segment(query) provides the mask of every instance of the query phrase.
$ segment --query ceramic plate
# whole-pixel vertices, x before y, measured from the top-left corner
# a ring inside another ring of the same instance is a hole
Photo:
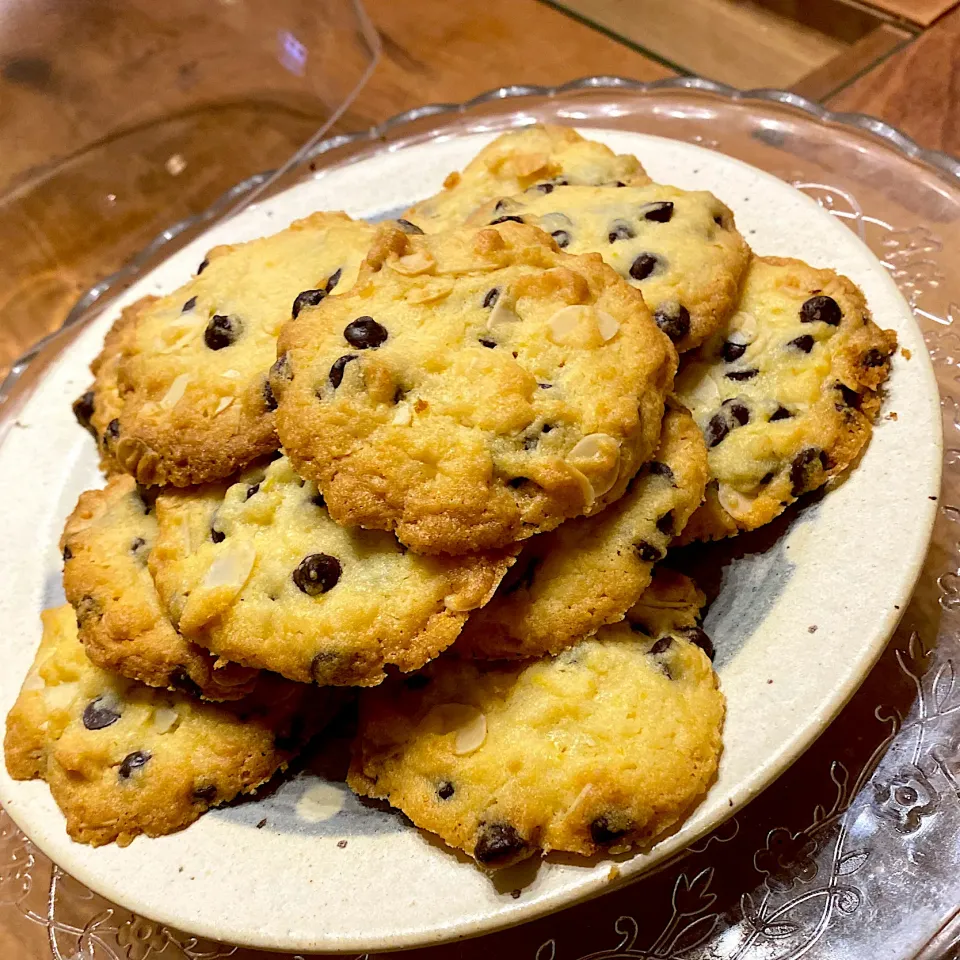
[[[84,847],[67,839],[62,818],[42,782],[14,783],[0,764],[0,800],[24,832],[61,867],[107,898],[161,922],[218,940],[288,951],[366,951],[392,949],[475,935],[533,918],[622,884],[679,851],[736,811],[781,773],[825,728],[867,673],[899,619],[919,572],[930,534],[940,485],[941,436],[937,389],[920,331],[884,268],[861,242],[813,201],[766,173],[696,146],[638,134],[591,129],[589,135],[639,157],[654,179],[687,188],[712,190],[734,209],[741,232],[759,253],[799,257],[846,273],[864,289],[878,325],[895,329],[905,350],[897,355],[885,414],[861,463],[837,489],[779,525],[780,537],[763,552],[740,551],[714,572],[720,590],[705,624],[718,648],[717,666],[729,705],[719,777],[703,803],[678,831],[645,853],[608,860],[555,860],[513,868],[495,882],[394,813],[358,802],[342,784],[307,769],[259,799],[210,813],[184,832],[155,840],[140,838],[126,849]],[[191,275],[209,246],[270,234],[311,210],[343,208],[356,217],[381,218],[436,190],[448,172],[464,165],[491,137],[472,134],[384,152],[321,174],[241,214],[185,248],[135,285],[113,309],[82,333],[47,371],[0,448],[0,559],[6,582],[0,601],[0,714],[7,714],[40,638],[39,610],[62,601],[57,536],[80,491],[99,482],[93,445],[73,421],[69,402],[88,385],[87,367],[119,307],[146,294],[171,291]]]

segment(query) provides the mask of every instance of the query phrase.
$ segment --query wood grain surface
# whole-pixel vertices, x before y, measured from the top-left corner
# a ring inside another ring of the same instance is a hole
[[[924,146],[960,155],[960,75],[956,66],[960,61],[960,8],[953,11],[911,43],[865,74],[826,103],[831,109],[872,114],[900,128]]]

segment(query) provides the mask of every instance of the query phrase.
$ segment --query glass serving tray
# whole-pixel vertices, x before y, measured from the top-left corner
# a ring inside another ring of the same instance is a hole
[[[619,958],[682,958],[688,960],[785,960],[789,958],[937,958],[952,955],[960,943],[960,467],[960,341],[960,279],[950,267],[950,252],[960,249],[960,162],[924,149],[881,121],[858,115],[832,114],[798,96],[780,91],[739,92],[704,80],[682,79],[646,84],[601,76],[555,88],[503,87],[467,103],[426,106],[394,118],[375,129],[322,141],[305,164],[270,188],[278,190],[306,172],[437,137],[522,125],[536,119],[651,133],[697,143],[765,169],[810,195],[860,236],[890,270],[924,330],[941,388],[945,435],[944,487],[930,554],[913,600],[885,654],[843,713],[803,758],[746,809],[655,873],[613,893],[527,925],[471,941],[401,954],[435,960],[476,960],[493,955],[534,960],[615,960]],[[91,893],[41,855],[0,810],[0,957],[63,960],[203,960],[276,956],[200,940],[136,916]],[[19,401],[75,332],[75,326],[54,337],[0,388],[0,431],[11,427]],[[153,260],[163,256],[163,243],[150,249]]]

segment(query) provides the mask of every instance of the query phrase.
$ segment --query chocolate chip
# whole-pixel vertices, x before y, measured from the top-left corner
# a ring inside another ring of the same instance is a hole
[[[141,537],[137,537],[132,540],[130,547],[130,553],[136,554],[146,543],[145,539]]]
[[[674,481],[674,474],[671,468],[665,463],[658,461],[651,461],[648,465],[648,469],[651,474],[665,477],[672,482]]]
[[[196,273],[198,275],[202,274],[205,269],[209,266],[210,260],[206,258],[199,264]]]
[[[732,341],[725,341],[721,349],[721,355],[724,362],[729,363],[734,362],[743,356],[747,349],[747,344],[742,344]]]
[[[808,487],[811,481],[811,468],[815,463],[819,463],[820,450],[816,448],[807,448],[797,455],[792,462],[790,472],[791,492],[794,497],[800,496]]]
[[[672,644],[672,637],[667,636],[657,639],[648,652],[650,655],[659,655],[669,649]]]
[[[642,253],[636,257],[631,266],[629,271],[630,275],[634,280],[641,281],[649,277],[659,265],[659,260],[656,255],[648,253]]]
[[[182,306],[181,313],[185,313],[189,312],[194,309],[197,303],[198,298],[197,296],[193,296],[186,301]]]
[[[104,442],[117,439],[120,434],[120,422],[118,418],[113,418],[108,424],[104,436]]]
[[[645,220],[664,223],[671,221],[674,209],[674,202],[666,201],[657,201],[646,206],[641,212]]]
[[[810,335],[802,335],[788,342],[788,345],[793,346],[800,350],[804,353],[809,354],[811,351],[814,344],[814,338]]]
[[[715,657],[715,648],[713,643],[707,633],[700,627],[695,626],[684,628],[680,631],[686,639],[698,646],[708,657],[712,662]]]
[[[724,223],[723,216],[719,214],[713,217],[713,220],[716,225],[723,227]]]
[[[388,339],[388,333],[386,328],[369,316],[361,316],[350,322],[344,330],[344,337],[350,345],[357,349],[370,349],[379,347]]]
[[[561,229],[561,230],[552,231],[551,236],[556,242],[559,248],[563,249],[567,247],[571,241],[570,234],[566,231]]]
[[[303,592],[311,596],[317,596],[331,590],[338,582],[342,572],[341,564],[337,558],[323,553],[317,553],[305,557],[294,571],[292,576],[297,587]]]
[[[339,268],[333,272],[328,279],[325,286],[325,291],[327,294],[331,293],[338,283],[342,275],[342,268]]]
[[[248,486],[246,493],[245,499],[248,500],[252,497],[259,491],[260,487],[259,481],[258,483]]]
[[[85,728],[92,731],[100,730],[110,726],[119,720],[121,715],[118,710],[104,702],[103,697],[98,697],[89,703],[83,711],[82,720]]]
[[[840,391],[845,406],[859,409],[862,401],[862,398],[860,394],[843,384],[838,382],[835,387]]]
[[[217,793],[217,789],[215,785],[212,784],[203,786],[196,787],[193,792],[192,798],[194,802],[209,804],[215,800]]]
[[[311,662],[310,669],[310,673],[314,682],[321,686],[328,685],[329,681],[335,676],[340,664],[340,658],[335,653],[329,652],[321,652],[314,656]]]
[[[273,412],[279,407],[274,393],[270,383],[269,379],[265,379],[261,391],[265,409],[268,412]]]
[[[623,836],[627,832],[629,828],[620,829],[613,826],[607,816],[601,816],[594,819],[590,824],[590,834],[594,843],[600,846],[608,846]]]
[[[349,354],[339,357],[332,365],[328,377],[331,384],[336,390],[342,383],[344,369],[349,362],[357,359],[356,355]]]
[[[85,429],[95,435],[95,431],[91,423],[91,419],[95,412],[95,395],[93,389],[87,391],[72,403],[72,410],[75,417],[79,424]]]
[[[136,751],[127,755],[123,760],[120,765],[118,773],[120,779],[129,779],[134,772],[142,767],[150,760],[152,755],[148,752],[144,751]]]
[[[62,554],[62,558],[65,563],[73,558],[73,553],[71,548],[68,543],[63,549]]]
[[[227,347],[235,343],[241,332],[242,324],[238,318],[224,315],[214,315],[209,322],[204,332],[204,343],[210,349],[216,351]]]
[[[474,857],[484,865],[503,864],[514,859],[526,849],[526,842],[512,825],[502,822],[481,822],[474,850]]]
[[[725,378],[738,382],[747,381],[752,379],[757,376],[759,372],[757,368],[735,371],[731,371],[725,374]]]
[[[490,221],[490,225],[495,225],[508,222],[514,222],[522,224],[525,222],[522,217],[514,215],[505,215]]]
[[[284,380],[289,381],[293,379],[293,373],[288,354],[285,352],[274,362],[269,371],[269,375],[279,380]]]
[[[492,308],[497,302],[500,295],[500,290],[495,287],[489,290],[485,295],[482,304],[484,308]]]
[[[442,800],[447,800],[455,793],[455,789],[452,783],[448,781],[442,781],[437,790],[438,797]]]
[[[719,412],[712,417],[704,431],[704,437],[708,448],[712,448],[716,446],[724,440],[730,431],[730,424],[723,412]]]
[[[214,543],[221,543],[225,538],[226,534],[212,527],[210,532],[211,538]]]
[[[657,529],[662,533],[666,535],[672,535],[674,531],[674,515],[672,510],[669,511],[657,520],[656,525]]]
[[[750,412],[746,405],[737,399],[728,399],[721,406],[726,409],[734,419],[738,425],[743,426],[750,422]]]
[[[91,595],[83,595],[76,607],[77,623],[81,625],[92,619],[101,619],[103,615],[101,606],[97,600]]]
[[[555,184],[547,182],[536,184],[528,188],[526,192],[536,192],[547,195],[553,192],[555,188]]]
[[[886,363],[886,358],[882,352],[875,348],[871,348],[864,356],[861,362],[863,367],[868,368],[873,368],[882,366]]]
[[[406,687],[411,690],[418,690],[422,689],[430,684],[431,678],[425,674],[413,674],[405,678],[404,682]]]
[[[654,313],[654,319],[661,330],[675,343],[681,341],[690,331],[690,315],[688,310],[680,304],[673,302],[667,302],[660,305]]]
[[[319,304],[327,295],[327,291],[320,289],[309,289],[298,294],[293,303],[292,308],[292,318],[296,319],[304,307],[315,306]]]
[[[803,304],[800,310],[800,319],[802,323],[817,322],[823,322],[833,326],[839,325],[842,319],[842,313],[840,307],[834,299],[825,295],[818,295],[810,298]]]
[[[768,484],[774,479],[775,474],[773,471],[769,471],[760,479],[759,483],[762,487]]]
[[[780,404],[769,419],[772,422],[792,418],[793,414],[788,409]]]
[[[396,223],[406,233],[412,235],[423,235],[424,231],[417,225],[403,218],[397,218]]]
[[[654,563],[660,560],[664,555],[663,551],[654,545],[645,540],[640,540],[635,544],[635,548],[639,557],[643,562],[650,563]]]
[[[627,223],[621,222],[616,222],[611,228],[608,234],[608,242],[611,244],[619,240],[631,239],[635,237],[635,233]]]
[[[538,382],[538,387],[541,389],[552,389],[553,385],[549,383]]]

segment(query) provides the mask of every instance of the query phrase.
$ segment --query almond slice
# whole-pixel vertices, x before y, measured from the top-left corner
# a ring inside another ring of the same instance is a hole
[[[600,335],[604,342],[610,341],[618,332],[620,328],[620,323],[610,314],[601,310],[597,310],[597,324]]]
[[[174,379],[163,398],[159,401],[159,405],[167,409],[172,409],[181,400],[192,377],[188,374],[184,373],[179,375]]]
[[[495,332],[497,328],[502,328],[507,325],[520,322],[520,318],[512,308],[503,302],[503,297],[501,297],[494,306],[488,319],[486,326],[488,331]]]
[[[757,497],[743,494],[729,486],[721,484],[718,489],[718,499],[721,505],[728,514],[736,520],[742,521],[748,519]]]
[[[250,575],[257,557],[256,551],[252,544],[240,541],[222,551],[211,564],[200,586],[200,590],[213,590],[226,587],[238,594],[242,589]]]
[[[214,417],[218,415],[228,408],[234,401],[235,397],[222,397],[219,401],[214,413]]]
[[[436,267],[434,258],[426,251],[419,250],[393,260],[389,264],[395,272],[408,276],[414,276],[429,272]]]
[[[179,715],[177,711],[170,707],[160,707],[153,713],[152,722],[153,731],[159,734],[167,733],[179,725]]]

